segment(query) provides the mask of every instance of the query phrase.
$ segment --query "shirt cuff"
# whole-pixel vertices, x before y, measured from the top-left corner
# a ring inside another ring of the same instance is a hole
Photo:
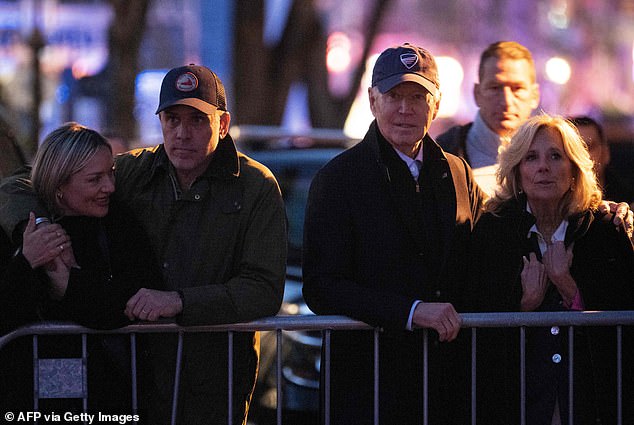
[[[579,290],[577,290],[575,297],[574,297],[569,305],[568,305],[564,301],[564,305],[567,309],[577,311],[583,311],[585,308],[584,303]]]
[[[408,318],[407,324],[406,325],[406,329],[410,331],[412,330],[412,326],[413,316],[415,310],[418,305],[419,304],[423,302],[420,300],[416,300],[412,305]]]

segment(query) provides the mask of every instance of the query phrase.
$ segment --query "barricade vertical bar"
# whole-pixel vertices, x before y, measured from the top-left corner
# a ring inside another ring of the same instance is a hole
[[[38,346],[38,335],[34,334],[32,338],[33,352],[33,383],[34,411],[39,411],[39,369]],[[38,420],[36,418],[35,424],[38,424]]]
[[[471,402],[471,424],[476,425],[476,416],[477,394],[476,390],[477,368],[477,330],[475,327],[470,330],[472,335],[471,342],[471,395],[472,393]]]
[[[182,362],[183,338],[183,331],[178,332],[177,355],[175,372],[174,381],[174,386],[172,404],[171,425],[175,425],[176,423],[179,390],[180,378]]]
[[[233,344],[234,334],[232,331],[228,331],[228,395],[228,403],[227,424],[232,425],[233,415],[233,353],[234,349]]]
[[[325,329],[324,338],[324,345],[325,367],[326,367],[324,375],[324,413],[325,411],[324,425],[330,425],[330,373],[330,369],[331,329]]]
[[[574,327],[569,325],[568,332],[568,353],[569,357],[568,374],[569,379],[568,392],[569,410],[568,408],[569,419],[568,421],[569,425],[574,425]]]
[[[138,407],[137,368],[137,355],[136,334],[131,332],[130,337],[130,350],[131,356],[130,360],[131,372],[132,407],[132,411],[133,415],[138,415]],[[139,422],[135,420],[133,423],[136,424]]]
[[[277,396],[276,415],[276,419],[277,425],[281,425],[282,421],[283,396],[282,391],[282,329],[276,329],[276,388]]]
[[[379,425],[379,387],[380,383],[379,374],[379,360],[379,329],[375,327],[374,332],[374,403],[373,407],[374,411],[374,425]]]
[[[82,402],[82,406],[84,410],[84,413],[88,412],[88,334],[81,334],[81,376],[84,394]],[[88,422],[83,421],[85,425]]]
[[[526,425],[526,363],[525,353],[526,345],[525,327],[521,326],[520,329],[520,381],[521,385],[520,398],[520,425]]]
[[[617,338],[617,424],[622,425],[623,421],[622,414],[623,405],[622,404],[622,393],[623,389],[622,374],[622,328],[621,324],[616,326]]]
[[[83,392],[82,403],[83,411],[85,414],[88,410],[88,394],[87,371],[87,334],[83,333],[81,334],[82,348],[82,380]],[[86,419],[82,423],[87,424]]]
[[[423,424],[428,425],[428,410],[429,406],[428,393],[428,333],[429,333],[426,327],[423,331],[423,395]]]

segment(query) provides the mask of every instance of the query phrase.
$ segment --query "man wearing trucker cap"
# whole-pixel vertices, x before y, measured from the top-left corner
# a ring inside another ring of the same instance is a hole
[[[141,290],[129,300],[126,311],[131,319],[154,320],[163,317],[174,317],[180,325],[215,324],[242,322],[276,314],[280,308],[284,287],[286,252],[285,210],[277,181],[268,169],[237,151],[229,133],[230,116],[222,83],[215,73],[203,66],[188,65],[170,70],[163,80],[157,112],[160,119],[164,143],[155,147],[133,151],[118,157],[116,164],[117,189],[115,195],[130,205],[142,223],[162,264],[167,291]],[[227,333],[185,334],[180,396],[178,400],[178,423],[195,424],[227,423]],[[152,368],[147,423],[168,422],[171,405],[176,347],[167,335],[154,335],[149,340],[148,359]],[[249,332],[233,334],[233,424],[244,424],[256,377],[259,351],[259,335]]]
[[[443,151],[426,132],[437,114],[441,97],[436,62],[428,50],[409,44],[387,48],[378,58],[373,70],[372,85],[368,90],[370,106],[375,119],[361,142],[332,160],[318,172],[311,185],[306,212],[304,248],[304,296],[310,309],[319,314],[346,315],[382,329],[378,347],[378,400],[374,400],[374,347],[372,331],[333,332],[331,337],[330,412],[331,424],[372,424],[376,408],[382,424],[421,424],[426,413],[430,424],[448,424],[467,423],[469,396],[466,387],[466,363],[460,358],[468,352],[454,342],[460,329],[459,303],[470,232],[479,215],[482,196],[465,161]],[[425,341],[422,328],[430,328],[428,345],[429,364],[424,363]],[[424,380],[429,384],[429,409],[424,409]]]

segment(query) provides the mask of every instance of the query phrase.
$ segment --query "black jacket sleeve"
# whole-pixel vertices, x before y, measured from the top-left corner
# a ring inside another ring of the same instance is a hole
[[[12,245],[4,232],[0,231],[0,333],[4,334],[16,328],[38,320],[40,301],[47,296],[46,289],[46,277],[41,271],[33,270],[24,256]]]
[[[110,329],[125,326],[131,323],[124,313],[127,301],[141,288],[159,289],[163,287],[161,273],[154,256],[147,237],[128,210],[117,204],[111,204],[110,213],[103,221],[107,242],[107,249],[100,254],[108,258],[95,258],[84,261],[80,269],[72,269],[65,297],[59,302],[50,301],[47,307],[49,316],[55,318],[65,318],[91,328],[102,329]]]

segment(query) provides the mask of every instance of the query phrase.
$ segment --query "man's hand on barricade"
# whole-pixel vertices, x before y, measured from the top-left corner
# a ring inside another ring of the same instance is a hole
[[[155,321],[162,317],[167,318],[173,317],[180,313],[183,307],[180,295],[175,291],[164,291],[142,288],[129,299],[126,305],[125,314],[131,320],[139,319],[149,321]]]
[[[57,257],[45,266],[45,271],[49,279],[49,295],[56,300],[61,300],[65,295],[69,281],[70,273],[70,268],[64,262],[60,256]]]
[[[413,324],[418,327],[433,328],[438,332],[440,341],[452,341],[457,337],[461,324],[461,318],[450,303],[426,303],[422,302],[416,306],[413,317]]]

